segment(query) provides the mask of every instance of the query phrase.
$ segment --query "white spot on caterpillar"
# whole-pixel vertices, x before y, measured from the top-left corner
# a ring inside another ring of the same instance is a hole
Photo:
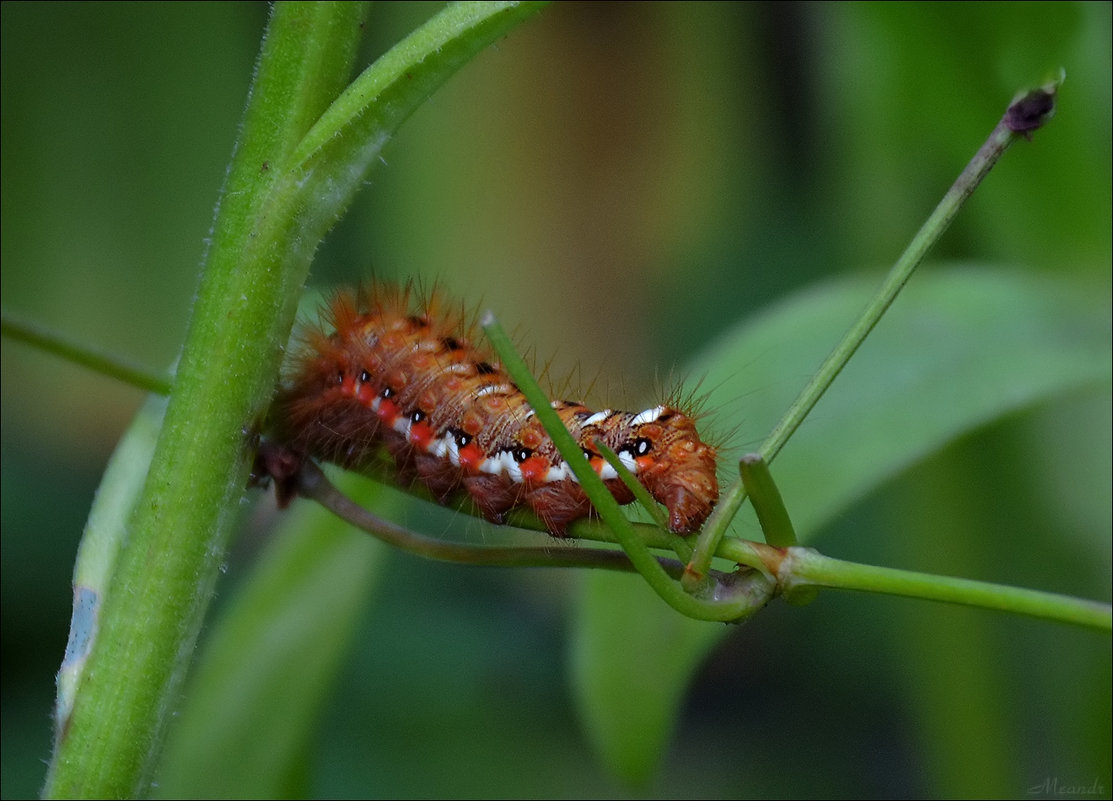
[[[524,479],[519,465],[514,456],[512,451],[501,451],[500,458],[509,477],[516,483],[522,483]]]
[[[558,466],[550,467],[546,473],[544,480],[547,483],[553,483],[560,482],[572,477],[567,463],[561,462]]]
[[[614,414],[613,410],[607,409],[591,415],[583,421],[583,426],[599,425],[605,421]]]
[[[483,397],[490,394],[511,394],[512,388],[506,384],[493,384],[484,386],[477,390],[474,395],[475,398]]]
[[[502,465],[501,460],[498,456],[485,458],[480,464],[479,467],[480,472],[492,475],[499,475],[502,471]]]
[[[622,464],[629,470],[635,474],[637,471],[637,464],[633,454],[624,450],[617,454]]]
[[[664,410],[664,406],[659,405],[651,409],[646,410],[634,416],[629,425],[636,426],[649,423],[656,422]]]

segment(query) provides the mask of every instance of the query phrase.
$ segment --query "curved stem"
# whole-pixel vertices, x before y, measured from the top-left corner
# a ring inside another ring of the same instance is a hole
[[[700,620],[736,621],[744,619],[762,607],[772,596],[774,589],[761,573],[749,572],[741,581],[723,582],[704,588],[700,598],[690,594],[664,570],[639,537],[611,494],[587,461],[580,447],[565,427],[522,359],[515,350],[505,332],[492,315],[487,312],[481,325],[507,372],[525,396],[538,419],[555,444],[597,512],[611,530],[637,570],[656,593],[668,604],[683,614]]]
[[[451,542],[420,534],[381,518],[354,502],[336,488],[313,462],[307,460],[300,468],[296,481],[297,494],[320,504],[351,524],[392,546],[421,557],[462,564],[509,567],[583,567],[636,572],[629,559],[621,551],[575,547],[506,547],[471,545]],[[674,560],[660,560],[663,569],[677,577],[684,567]]]

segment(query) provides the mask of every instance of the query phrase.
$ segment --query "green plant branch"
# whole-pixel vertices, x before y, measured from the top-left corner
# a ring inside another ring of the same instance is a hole
[[[44,794],[50,797],[123,797],[148,795],[161,747],[215,583],[247,476],[257,426],[266,409],[311,257],[325,232],[338,219],[387,140],[429,93],[475,54],[536,11],[538,4],[480,3],[448,7],[384,58],[376,95],[359,98],[361,111],[344,116],[359,121],[340,130],[314,128],[348,83],[365,20],[366,5],[344,3],[279,3],[273,7],[235,152],[217,212],[212,239],[168,409],[145,485],[134,509],[86,667],[78,679],[72,712],[60,725]],[[310,149],[301,146],[312,127],[328,144]],[[378,61],[366,74],[377,75]]]
[[[575,536],[617,542],[643,577],[665,601],[682,613],[703,620],[743,620],[778,593],[794,604],[812,601],[819,587],[868,591],[944,601],[1028,615],[1110,631],[1113,615],[1109,605],[1062,595],[978,581],[854,563],[826,557],[809,548],[788,545],[796,540],[793,528],[765,461],[758,453],[744,458],[741,469],[749,486],[765,536],[779,547],[734,538],[720,540],[714,556],[759,570],[748,574],[749,607],[739,601],[707,601],[695,606],[677,600],[689,596],[649,551],[649,547],[675,549],[677,537],[653,526],[633,526],[584,457],[581,449],[551,408],[547,398],[497,322],[488,314],[482,326],[505,369],[524,394],[607,526],[576,528]],[[701,583],[700,592],[715,599],[730,595],[722,574],[714,571]],[[720,617],[720,612],[742,606],[743,614],[736,618]],[[776,585],[767,587],[757,576],[775,576]],[[612,454],[611,464],[622,463]]]
[[[848,562],[828,557],[808,548],[791,548],[786,554],[779,571],[780,582],[784,590],[802,587],[824,587],[882,593],[960,604],[1025,615],[1107,631],[1113,630],[1113,609],[1110,605],[1053,593],[964,579]]]
[[[597,438],[594,444],[604,458],[616,471],[619,477],[634,496],[640,507],[647,512],[661,532],[668,537],[671,549],[681,558],[690,560],[692,548],[684,538],[668,531],[666,516],[660,504],[656,502],[646,488],[623,463],[615,451],[606,445],[601,439]]]
[[[1058,594],[978,581],[850,562],[827,557],[810,548],[796,546],[780,548],[728,537],[715,555],[736,564],[748,566],[776,579],[776,591],[793,604],[812,601],[819,587],[852,590],[947,602],[1025,615],[1107,631],[1113,629],[1113,609],[1108,605]],[[395,547],[420,557],[462,564],[507,567],[590,568],[640,573],[627,552],[574,546],[548,547],[512,546],[500,547],[454,543],[416,533],[374,515],[337,490],[314,463],[306,462],[297,474],[297,489],[300,496],[319,503],[352,525]],[[573,525],[571,534],[580,539],[621,545],[620,537],[599,521],[582,520]],[[643,548],[666,549],[675,547],[674,536],[652,525],[630,525]],[[683,574],[684,564],[675,560],[653,556],[664,572],[674,581]],[[712,570],[711,575],[717,587],[726,587],[738,579],[735,574]],[[754,594],[755,602],[773,597]],[[764,579],[756,579],[764,587]]]
[[[346,521],[392,546],[421,557],[460,564],[508,567],[572,567],[595,568],[628,572],[636,572],[629,558],[621,551],[573,546],[545,547],[485,546],[456,543],[420,534],[381,518],[354,502],[335,487],[311,460],[302,465],[296,478],[298,495],[315,501]],[[683,562],[662,559],[658,562],[673,578],[679,578],[683,570]]]
[[[22,319],[3,310],[0,314],[0,334],[13,340],[22,342],[98,373],[146,391],[162,395],[170,394],[172,378],[158,373],[108,352],[71,338],[33,322]]]
[[[762,608],[772,596],[773,587],[760,572],[747,572],[740,581],[714,583],[713,587],[705,587],[700,598],[688,593],[668,575],[633,528],[616,501],[585,458],[581,449],[551,406],[549,400],[493,315],[487,312],[481,325],[509,376],[523,394],[603,521],[610,529],[637,570],[659,597],[682,614],[701,620],[740,621]]]
[[[797,545],[797,536],[779,490],[771,475],[768,465],[760,454],[747,454],[742,457],[739,464],[741,479],[757,515],[762,532],[767,542],[774,547],[788,547]]]
[[[951,224],[966,201],[1012,143],[1022,136],[1027,138],[1053,115],[1056,92],[1062,80],[1062,76],[1057,80],[1024,94],[1013,101],[990,135],[948,191],[889,272],[877,293],[786,412],[757,452],[770,465],[792,435],[815,406],[887,310],[925,256]],[[742,482],[736,482],[721,498],[698,539],[683,582],[686,588],[693,592],[699,586],[723,537],[746,497],[746,491]]]

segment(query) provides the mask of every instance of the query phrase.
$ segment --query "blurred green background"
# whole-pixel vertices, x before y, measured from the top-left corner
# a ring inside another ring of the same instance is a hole
[[[1007,154],[933,255],[1092,278],[1109,294],[1111,254],[1111,10],[1109,4],[739,4],[557,3],[470,64],[404,126],[353,208],[318,253],[313,286],[378,277],[436,280],[468,303],[492,307],[554,377],[619,407],[647,402],[704,345],[746,315],[819,278],[890,264],[995,122],[1016,89],[1066,68],[1059,114],[1048,128]],[[1110,791],[1110,638],[1050,624],[888,598],[828,594],[803,611],[775,605],[724,641],[695,677],[673,745],[654,785],[634,791],[617,784],[593,757],[570,704],[565,638],[577,577],[566,573],[464,569],[384,553],[342,678],[320,722],[311,760],[294,767],[314,796],[800,796],[1049,795],[1066,786]],[[149,4],[4,4],[2,34],[2,297],[4,308],[159,369],[172,364],[184,334],[204,246],[267,12],[261,3]],[[1110,400],[1107,388],[1063,399],[968,436],[845,514],[816,544],[837,556],[1110,599]],[[73,556],[105,460],[142,400],[141,393],[4,340],[2,394],[3,796],[37,793],[49,758],[52,682],[66,641]],[[368,28],[368,61],[432,13],[431,3],[375,3]],[[254,493],[217,603],[231,597],[267,532],[267,508]]]

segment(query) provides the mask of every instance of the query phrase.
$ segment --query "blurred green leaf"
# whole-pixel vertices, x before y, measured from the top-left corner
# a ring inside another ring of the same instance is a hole
[[[644,785],[656,774],[692,674],[723,627],[686,617],[662,605],[640,576],[610,576],[599,582],[599,571],[587,572],[573,617],[569,676],[590,741],[611,771],[630,785]]]
[[[900,297],[772,467],[802,541],[808,541],[829,520],[889,478],[969,430],[1058,395],[1110,380],[1109,298],[1090,282],[988,268],[927,269]],[[605,760],[623,777],[643,782],[651,777],[674,723],[677,703],[705,652],[722,637],[723,627],[678,627],[670,610],[647,602],[644,591],[614,576],[589,574],[575,635],[575,692],[582,715]],[[867,276],[834,281],[797,294],[721,339],[693,369],[712,389],[711,405],[738,425],[742,442],[758,442],[806,379],[800,365],[817,365],[868,299],[877,280]]]
[[[355,629],[374,587],[383,547],[314,504],[302,503],[293,508],[234,598],[219,617],[188,686],[186,700],[160,769],[159,797],[305,797],[308,759],[323,709],[348,654]],[[364,502],[375,503],[374,497],[363,497]]]

